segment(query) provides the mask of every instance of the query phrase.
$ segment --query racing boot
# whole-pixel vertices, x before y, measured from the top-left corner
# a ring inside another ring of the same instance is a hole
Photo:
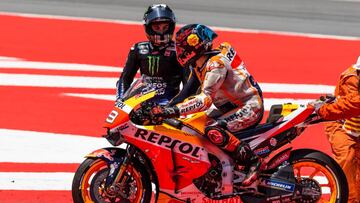
[[[261,160],[253,151],[250,147],[248,143],[244,142],[240,142],[239,144],[232,155],[232,157],[235,161],[237,164],[244,165],[249,167],[249,170],[242,183],[243,186],[250,186],[253,182],[257,180],[259,173],[261,165]]]
[[[261,164],[261,159],[257,157],[257,155],[253,152],[248,143],[241,141],[228,131],[216,126],[208,126],[205,130],[205,135],[211,142],[219,147],[228,153],[232,158],[236,164],[247,166],[250,168],[242,184],[244,186],[249,186],[257,179]]]

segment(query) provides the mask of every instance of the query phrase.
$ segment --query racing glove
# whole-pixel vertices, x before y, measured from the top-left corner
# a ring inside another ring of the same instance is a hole
[[[328,94],[325,96],[321,96],[318,100],[309,102],[308,104],[314,107],[315,112],[318,113],[319,109],[326,103],[331,103],[336,99],[335,96]]]
[[[324,103],[324,102],[320,100],[315,100],[317,101],[312,101],[308,103],[309,105],[313,106],[316,113],[318,113],[318,112],[322,105],[323,107]]]
[[[178,107],[176,106],[163,106],[157,105],[151,108],[149,115],[154,125],[155,124],[160,124],[162,123],[164,119],[169,118],[179,117],[180,116],[180,112]]]

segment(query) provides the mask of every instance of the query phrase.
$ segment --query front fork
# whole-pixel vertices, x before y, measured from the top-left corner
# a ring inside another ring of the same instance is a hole
[[[106,177],[105,188],[107,188],[107,192],[112,193],[116,193],[117,188],[116,185],[118,183],[122,184],[126,183],[126,172],[134,157],[138,153],[135,147],[129,144],[128,143],[125,153],[123,149],[115,148],[105,148],[97,150],[87,155],[86,157],[91,158],[99,158],[105,161],[110,169],[108,176]],[[157,194],[153,190],[151,201],[150,203],[154,203],[157,198]],[[126,194],[119,194],[125,198]]]
[[[136,150],[133,146],[129,145],[128,145],[126,149],[126,153],[124,157],[120,158],[116,158],[112,161],[109,164],[110,171],[105,184],[106,188],[114,189],[117,183],[120,183],[121,185],[125,183],[126,179],[123,178],[125,173],[128,166],[131,162],[131,160],[136,152]]]

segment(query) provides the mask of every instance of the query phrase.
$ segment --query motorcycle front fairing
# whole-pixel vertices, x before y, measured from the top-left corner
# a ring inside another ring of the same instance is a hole
[[[156,95],[156,91],[151,91],[144,94],[143,92],[138,90],[142,86],[139,84],[134,84],[135,90],[132,92],[139,92],[136,94],[130,94],[123,100],[117,101],[113,109],[106,120],[104,127],[108,129],[107,139],[115,146],[124,142],[133,145],[143,153],[151,163],[152,168],[156,173],[159,184],[160,191],[176,196],[182,199],[195,194],[185,192],[188,191],[198,191],[199,196],[203,196],[199,190],[194,185],[192,181],[206,173],[210,167],[208,153],[217,154],[220,158],[226,170],[224,170],[223,193],[228,194],[232,194],[232,165],[229,158],[226,154],[206,140],[202,135],[207,116],[203,113],[195,114],[183,121],[198,125],[198,129],[192,128],[177,129],[165,123],[161,125],[152,125],[146,126],[133,123],[129,116],[133,110],[139,107],[140,103],[152,98]]]

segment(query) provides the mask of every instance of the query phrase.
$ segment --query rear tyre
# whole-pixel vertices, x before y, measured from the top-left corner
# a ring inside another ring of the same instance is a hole
[[[346,177],[341,168],[331,157],[319,151],[312,150],[308,149],[302,149],[293,151],[290,158],[290,161],[294,168],[294,173],[297,180],[303,183],[315,184],[320,186],[321,190],[321,196],[319,202],[336,203],[348,203],[348,187]],[[310,200],[298,201],[301,202],[313,202]]]

